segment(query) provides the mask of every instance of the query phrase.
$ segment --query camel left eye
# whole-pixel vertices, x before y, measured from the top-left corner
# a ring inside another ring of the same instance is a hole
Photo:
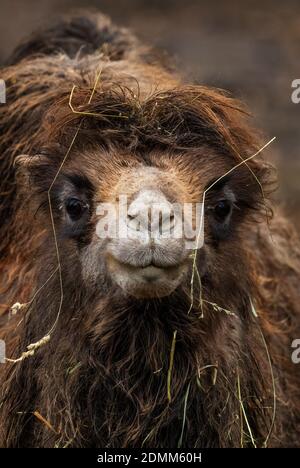
[[[227,200],[221,200],[215,205],[214,210],[214,214],[216,218],[220,221],[222,221],[230,214],[231,210],[231,203]]]
[[[66,210],[70,217],[73,221],[80,219],[83,214],[88,207],[87,203],[85,203],[82,201],[78,199],[73,197],[74,198],[69,198],[66,202]]]

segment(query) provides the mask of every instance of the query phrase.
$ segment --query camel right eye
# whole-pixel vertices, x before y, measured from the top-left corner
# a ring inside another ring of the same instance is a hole
[[[228,216],[231,211],[231,205],[229,201],[225,200],[221,200],[215,205],[214,210],[215,217],[220,221],[222,221]]]
[[[88,204],[74,197],[73,198],[69,198],[66,202],[66,210],[68,214],[73,221],[79,220],[88,207]]]

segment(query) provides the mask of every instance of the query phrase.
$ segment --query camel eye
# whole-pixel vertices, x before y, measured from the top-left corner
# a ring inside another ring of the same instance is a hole
[[[230,214],[231,210],[231,203],[227,200],[221,200],[215,205],[214,210],[214,214],[216,218],[218,221],[222,221]]]
[[[68,214],[73,221],[75,221],[81,218],[81,217],[88,207],[88,204],[76,198],[72,197],[73,198],[69,198],[66,202],[66,210]]]

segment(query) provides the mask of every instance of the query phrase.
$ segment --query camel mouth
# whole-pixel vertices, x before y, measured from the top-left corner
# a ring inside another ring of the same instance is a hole
[[[122,262],[113,255],[109,255],[107,261],[108,269],[113,280],[121,289],[126,295],[133,296],[137,298],[154,298],[168,296],[180,285],[187,271],[187,263],[165,266],[158,266],[154,261],[142,266],[134,266],[131,264]]]

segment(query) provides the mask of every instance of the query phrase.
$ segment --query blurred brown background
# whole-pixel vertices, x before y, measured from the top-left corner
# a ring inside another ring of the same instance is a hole
[[[114,18],[115,22],[133,28],[142,39],[164,49],[173,55],[184,74],[201,83],[226,88],[247,103],[255,118],[256,126],[265,131],[266,138],[278,137],[271,150],[272,159],[279,169],[280,187],[279,195],[285,206],[300,228],[300,159],[299,155],[300,135],[300,104],[293,104],[291,100],[291,82],[300,76],[300,0],[227,0],[223,2],[215,0],[24,0],[0,0],[0,61],[4,59],[21,39],[34,29],[43,25],[50,18],[60,13],[79,7],[97,7]]]

